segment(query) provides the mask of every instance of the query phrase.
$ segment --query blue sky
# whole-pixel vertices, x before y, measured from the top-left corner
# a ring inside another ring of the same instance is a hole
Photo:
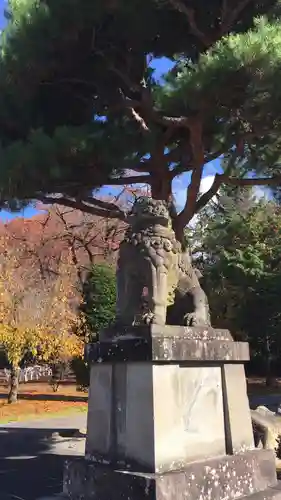
[[[173,186],[173,190],[176,197],[177,203],[180,208],[185,200],[186,188],[189,182],[190,174],[187,173],[182,175],[174,180]],[[202,190],[208,189],[211,180],[214,174],[219,171],[219,160],[215,160],[217,161],[212,162],[205,166],[204,173],[204,178],[202,184]],[[0,219],[8,220],[12,218],[19,217],[23,216],[28,218],[35,214],[36,210],[32,207],[30,207],[17,214],[4,211],[0,211]],[[165,72],[169,69],[170,63],[167,59],[161,59],[154,62],[153,66],[155,67],[156,72],[156,76],[159,77]],[[6,3],[4,0],[0,0],[0,29],[3,29],[5,25],[4,8]],[[116,189],[106,187],[102,190],[106,193],[111,192],[113,195],[116,191]]]

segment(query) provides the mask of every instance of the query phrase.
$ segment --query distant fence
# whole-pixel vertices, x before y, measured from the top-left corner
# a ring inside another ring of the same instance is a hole
[[[19,380],[21,382],[37,381],[43,379],[49,379],[52,375],[52,370],[50,366],[46,365],[36,365],[28,367],[20,369]],[[0,383],[8,383],[10,379],[11,370],[5,368],[5,369],[0,370]]]
[[[20,369],[19,379],[20,383],[24,383],[34,381],[49,381],[52,376],[52,368],[47,365],[35,365],[27,367]],[[11,371],[5,368],[6,369],[0,369],[0,385],[9,383]],[[63,378],[64,381],[70,383],[75,383],[75,376],[72,370],[67,370]]]

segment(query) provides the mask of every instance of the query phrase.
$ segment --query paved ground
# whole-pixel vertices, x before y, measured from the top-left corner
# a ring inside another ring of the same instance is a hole
[[[84,439],[73,438],[74,432],[86,425],[86,414],[75,414],[71,416],[9,424],[0,426],[0,500],[36,500],[42,497],[62,492],[62,474],[64,460],[70,455],[84,455]]]
[[[84,455],[84,439],[74,438],[75,431],[86,426],[86,413],[82,414],[75,413],[71,416],[40,420],[36,420],[5,425],[0,425],[0,500],[36,500],[62,492],[62,474],[64,460],[71,455]],[[281,400],[280,395],[260,396],[251,397],[251,407],[253,408],[259,405],[264,405],[275,411]]]

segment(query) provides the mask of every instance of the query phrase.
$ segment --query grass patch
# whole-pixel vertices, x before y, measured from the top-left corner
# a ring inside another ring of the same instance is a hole
[[[0,404],[0,424],[5,424],[13,422],[19,422],[31,419],[53,418],[69,414],[77,413],[81,412],[83,413],[87,411],[87,405],[64,404],[60,405],[51,403],[46,405],[42,402],[36,402],[36,404],[29,404],[30,402],[19,401],[12,405],[4,404]]]
[[[7,393],[8,389],[4,386],[0,387],[0,424],[6,424],[10,422],[19,422],[31,419],[39,419],[52,418],[69,414],[74,413],[86,412],[88,407],[87,400],[87,396],[83,393],[77,392],[74,385],[69,386],[63,385],[57,393],[54,393],[48,384],[36,383],[27,383],[20,386],[18,403],[10,404],[7,403]]]

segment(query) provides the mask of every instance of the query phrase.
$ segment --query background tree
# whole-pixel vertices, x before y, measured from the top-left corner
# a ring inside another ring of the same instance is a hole
[[[115,204],[100,199],[96,191],[102,186],[147,183],[154,198],[171,199],[173,180],[182,173],[191,172],[191,180],[186,190],[186,201],[180,213],[173,212],[175,230],[178,238],[183,241],[183,229],[197,211],[207,203],[223,183],[231,185],[280,184],[279,144],[280,140],[280,72],[281,52],[280,5],[278,1],[213,0],[206,5],[205,0],[136,0],[115,2],[89,1],[69,0],[41,2],[9,0],[8,25],[2,34],[0,64],[0,123],[1,151],[0,196],[2,207],[15,209],[33,199],[59,204],[97,215],[123,218],[127,215]],[[205,163],[224,156],[223,172],[217,174],[209,191],[200,196],[199,189]],[[155,59],[163,56],[169,59],[171,68],[159,82],[153,69]]]
[[[83,343],[74,332],[79,322],[79,298],[73,282],[73,269],[68,262],[61,263],[59,275],[55,281],[41,283],[41,289],[35,288],[31,291],[26,292],[26,282],[23,278],[20,256],[20,249],[18,254],[7,244],[7,240],[2,238],[1,243],[0,282],[0,343],[5,352],[11,367],[10,389],[8,401],[12,403],[17,400],[20,367],[27,356],[34,360],[47,362],[55,366],[64,365],[74,356],[83,356]],[[58,386],[57,381],[54,381],[54,388]]]
[[[87,328],[90,333],[90,337],[93,338],[103,328],[107,327],[110,322],[115,318],[116,290],[116,281],[114,268],[105,264],[98,264],[93,266],[88,273],[83,289],[83,295],[81,307],[82,313],[85,318]]]
[[[234,200],[226,199],[224,204],[217,206],[201,234],[201,247],[197,246],[197,255],[204,255],[203,264],[205,284],[209,294],[213,322],[214,326],[229,328],[235,335],[249,341],[252,352],[252,370],[258,370],[266,375],[268,383],[272,383],[272,374],[280,360],[281,338],[280,334],[281,320],[280,301],[281,285],[281,261],[280,257],[281,213],[280,207],[272,201],[249,199],[248,193],[240,193],[240,198],[236,192]],[[200,241],[198,233],[196,242]]]
[[[36,326],[36,330],[38,335],[38,351],[37,355],[39,359],[49,363],[52,366],[53,374],[51,383],[54,391],[57,391],[67,366],[73,357],[82,357],[83,353],[83,342],[75,333],[79,326],[80,321],[78,312],[79,306],[79,298],[77,294],[73,277],[75,270],[71,264],[71,256],[69,256],[68,261],[61,263],[57,279],[50,287],[49,293],[45,295],[45,300],[41,307],[41,314]]]
[[[93,340],[101,329],[107,327],[115,317],[116,293],[116,281],[114,268],[105,263],[101,263],[92,266],[87,275],[83,288],[81,307],[81,314],[82,328],[80,328],[80,334],[85,342]],[[84,389],[89,386],[89,367],[83,360],[75,358],[71,364],[75,374],[78,387]]]
[[[40,206],[41,212],[29,219],[17,218],[7,223],[0,224],[0,232],[9,242],[11,249],[20,246],[20,257],[22,269],[32,268],[37,277],[38,281],[46,281],[57,278],[61,261],[70,255],[73,268],[76,269],[76,279],[81,287],[83,283],[89,266],[100,261],[106,261],[110,263],[115,263],[118,247],[125,229],[125,224],[115,219],[106,218],[102,219],[90,214],[56,205],[50,207]]]
[[[33,325],[23,306],[24,298],[24,286],[19,274],[19,264],[16,253],[12,252],[9,248],[6,240],[2,238],[1,241],[2,252],[0,266],[0,343],[5,352],[11,368],[10,386],[8,398],[8,402],[12,403],[17,401],[20,364],[27,353],[36,354],[37,342]]]

